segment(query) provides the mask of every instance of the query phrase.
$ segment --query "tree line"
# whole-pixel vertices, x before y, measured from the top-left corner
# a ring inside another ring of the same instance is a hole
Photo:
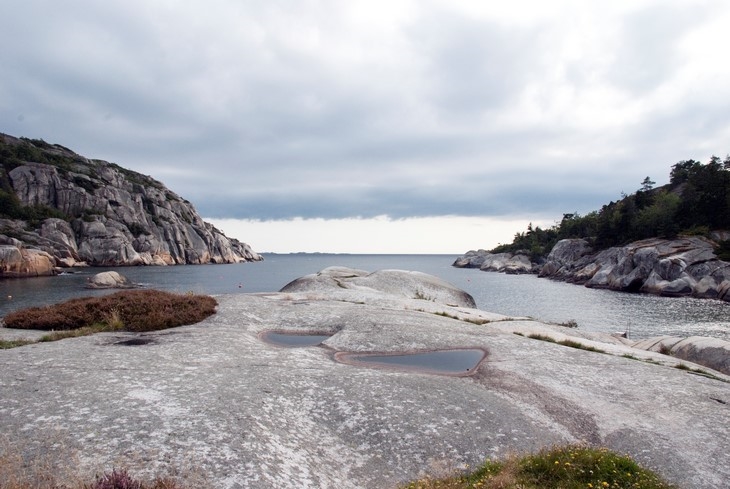
[[[706,164],[691,159],[678,162],[671,167],[670,183],[655,189],[653,181],[647,176],[641,184],[641,188],[631,195],[622,194],[622,198],[602,206],[600,210],[594,211],[582,216],[577,213],[566,213],[560,222],[547,229],[529,225],[526,232],[517,232],[512,243],[500,245],[493,249],[492,253],[527,251],[535,260],[548,254],[558,240],[572,238],[583,238],[588,240],[594,248],[598,250],[652,237],[674,238],[681,234],[707,235],[713,230],[730,229],[730,155],[723,160],[713,155]],[[730,252],[730,243],[724,241],[720,247]]]

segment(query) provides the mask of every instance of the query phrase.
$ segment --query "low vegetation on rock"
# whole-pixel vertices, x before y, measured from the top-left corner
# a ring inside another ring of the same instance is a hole
[[[641,467],[629,457],[612,452],[608,450],[578,446],[568,446],[543,450],[537,454],[520,457],[511,457],[504,461],[489,460],[471,472],[442,479],[424,479],[407,484],[403,489],[470,489],[474,488],[493,489],[602,489],[606,488],[671,489],[675,487],[665,481],[655,473]]]
[[[75,336],[102,331],[124,331],[141,332],[165,329],[199,322],[215,313],[217,301],[208,295],[178,294],[156,290],[129,290],[99,297],[90,297],[74,299],[53,305],[25,309],[13,312],[5,316],[4,323],[7,328],[47,330],[62,334],[43,338],[47,341],[69,336]]]
[[[601,209],[582,216],[577,213],[566,213],[560,222],[547,229],[529,226],[526,232],[516,234],[512,243],[499,245],[490,252],[495,253],[526,251],[534,261],[547,255],[556,243],[563,239],[586,238],[596,251],[648,238],[657,237],[671,239],[681,234],[709,236],[712,230],[730,230],[730,155],[723,160],[714,156],[705,164],[692,160],[681,161],[672,166],[669,184],[655,188],[652,180],[647,176],[637,191],[630,195],[622,194],[621,199],[604,205]],[[720,241],[716,253],[719,259],[730,261],[730,240]]]

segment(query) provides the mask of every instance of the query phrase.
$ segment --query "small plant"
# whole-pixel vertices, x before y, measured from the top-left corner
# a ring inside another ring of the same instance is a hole
[[[97,478],[95,482],[90,489],[142,489],[142,483],[132,478],[128,473],[126,469],[119,470],[113,469],[111,473],[106,473],[102,476]]]
[[[580,446],[566,446],[542,450],[536,454],[519,457],[511,457],[503,461],[488,460],[472,472],[457,475],[444,479],[423,479],[404,486],[405,489],[430,489],[439,488],[462,489],[474,488],[493,489],[572,489],[601,488],[671,489],[675,487],[651,471],[641,467],[628,456],[617,454],[604,448],[595,448]]]
[[[104,322],[108,328],[113,331],[116,330],[120,330],[124,329],[124,323],[120,316],[119,310],[116,308],[112,308],[108,313],[104,314]]]
[[[568,328],[577,328],[578,324],[576,320],[572,319],[571,319],[561,323],[556,323],[556,325],[561,326]]]

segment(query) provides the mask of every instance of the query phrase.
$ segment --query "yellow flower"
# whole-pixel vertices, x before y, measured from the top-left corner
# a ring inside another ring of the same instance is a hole
[[[603,481],[602,484],[603,487],[609,487],[609,483],[605,481]]]

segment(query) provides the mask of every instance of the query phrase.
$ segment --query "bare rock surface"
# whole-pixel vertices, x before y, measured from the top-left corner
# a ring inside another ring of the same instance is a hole
[[[108,333],[0,351],[0,430],[6,446],[64,461],[83,473],[124,466],[137,474],[160,474],[189,469],[206,477],[211,488],[389,488],[426,474],[436,475],[514,452],[532,451],[555,444],[583,442],[627,453],[685,489],[721,488],[730,478],[730,466],[722,462],[730,451],[730,377],[704,368],[709,376],[672,368],[679,360],[653,351],[635,349],[623,339],[494,314],[469,307],[469,300],[435,277],[390,270],[379,274],[333,267],[293,283],[280,293],[218,296],[218,313],[200,324],[140,335]],[[481,347],[488,355],[470,375],[450,376],[339,364],[334,358],[336,352],[404,352]],[[268,330],[333,334],[320,347],[282,348],[262,341],[258,334]],[[530,338],[531,333],[596,346],[606,353],[593,352]]]
[[[715,338],[695,336],[686,338],[669,336],[663,336],[642,340],[632,345],[636,348],[667,353],[675,357],[693,362],[716,370],[730,376],[730,342]]]

